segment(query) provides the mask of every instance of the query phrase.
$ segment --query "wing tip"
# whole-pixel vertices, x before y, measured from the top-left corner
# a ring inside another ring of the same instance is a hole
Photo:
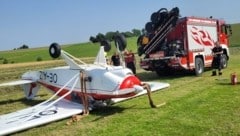
[[[9,86],[13,86],[20,85],[27,84],[35,82],[36,81],[30,80],[16,80],[18,81],[14,81],[3,83],[0,84],[0,87]]]

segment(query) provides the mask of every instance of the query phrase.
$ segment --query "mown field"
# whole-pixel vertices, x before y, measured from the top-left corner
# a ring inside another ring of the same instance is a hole
[[[238,74],[240,65],[239,61],[240,53],[240,48],[235,47],[231,49],[231,56],[228,68],[223,71],[223,76],[211,77],[211,71],[209,70],[204,73],[201,77],[196,77],[190,73],[180,73],[176,75],[165,77],[159,77],[154,73],[150,72],[146,72],[140,69],[137,70],[137,75],[141,80],[148,81],[157,81],[170,83],[170,87],[161,91],[159,91],[153,94],[153,98],[156,104],[166,102],[166,105],[159,108],[153,109],[149,107],[147,96],[143,96],[107,107],[93,111],[87,116],[83,118],[78,122],[73,123],[69,126],[65,124],[71,119],[66,119],[48,124],[21,132],[14,134],[15,135],[84,135],[100,135],[98,136],[110,135],[182,135],[240,135],[240,84],[236,85],[230,85],[230,74],[234,72]],[[0,114],[4,114],[28,107],[36,104],[50,97],[52,95],[42,87],[36,100],[27,101],[27,100],[23,98],[23,93],[20,87],[6,87],[4,88],[0,88]],[[24,72],[33,69],[39,69],[57,66],[64,65],[63,61],[60,60],[56,61],[51,61],[31,63],[1,65],[1,70],[0,81],[3,82],[16,79]]]
[[[240,35],[240,23],[236,23],[238,24],[233,24],[231,25],[233,32],[232,30],[233,34],[230,38],[230,43],[232,47],[239,46],[240,44],[240,37],[239,39]]]

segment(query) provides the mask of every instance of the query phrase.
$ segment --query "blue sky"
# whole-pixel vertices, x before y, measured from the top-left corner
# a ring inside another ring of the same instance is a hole
[[[150,15],[161,8],[166,8],[170,10],[174,7],[179,7],[181,16],[198,16],[207,17],[211,16],[224,19],[229,23],[240,23],[240,17],[239,10],[240,0],[158,0],[0,0],[0,50],[11,50],[19,47],[26,43],[30,48],[37,47],[48,46],[53,42],[57,42],[63,44],[87,42],[90,36],[96,36],[99,32],[104,34],[110,31],[130,31],[134,28],[140,29],[144,28],[146,22],[150,21]]]

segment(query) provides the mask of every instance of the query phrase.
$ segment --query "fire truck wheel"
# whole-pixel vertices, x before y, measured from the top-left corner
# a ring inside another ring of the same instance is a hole
[[[52,58],[58,58],[61,54],[61,48],[59,44],[57,43],[52,43],[49,48],[49,53]]]
[[[197,57],[195,60],[195,72],[196,76],[197,76],[201,75],[204,71],[204,67],[203,60],[201,58]]]
[[[222,66],[223,68],[227,68],[228,61],[227,58],[226,54],[223,54],[222,59]]]

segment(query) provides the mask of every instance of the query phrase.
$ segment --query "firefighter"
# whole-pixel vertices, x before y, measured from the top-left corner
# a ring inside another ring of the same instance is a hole
[[[216,71],[218,68],[218,75],[222,75],[222,70],[221,72],[222,66],[222,58],[223,50],[220,44],[218,43],[220,42],[215,42],[215,46],[212,50],[213,57],[212,66],[213,70],[212,72],[212,76],[216,76],[217,75]]]
[[[124,57],[126,65],[127,68],[131,69],[134,74],[136,75],[136,71],[135,62],[136,64],[134,53],[132,53],[131,49],[128,53],[127,49],[124,53]]]

